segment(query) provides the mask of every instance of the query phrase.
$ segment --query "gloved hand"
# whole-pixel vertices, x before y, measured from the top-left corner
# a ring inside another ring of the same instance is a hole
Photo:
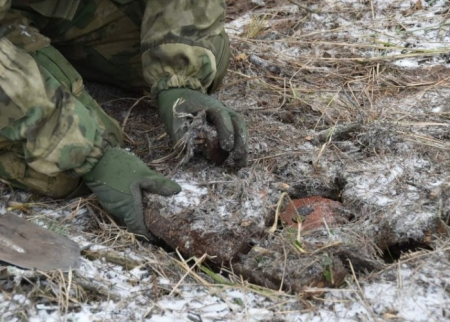
[[[94,192],[103,208],[107,211],[119,221],[125,224],[130,232],[149,238],[151,235],[145,224],[142,200],[142,193],[140,189],[164,196],[169,196],[180,192],[181,188],[178,184],[151,170],[136,156],[120,148],[114,148],[112,147],[107,149],[102,157],[92,170],[83,176],[89,188]]]
[[[186,133],[189,120],[193,116],[203,111],[206,112],[207,121],[213,124],[217,131],[218,136],[221,149],[232,152],[236,165],[241,166],[245,166],[247,161],[248,147],[248,137],[246,125],[242,117],[237,113],[224,105],[218,100],[203,93],[186,88],[173,88],[161,92],[158,97],[159,114],[163,121],[170,136],[175,143]],[[174,106],[178,99],[180,100],[178,104]]]

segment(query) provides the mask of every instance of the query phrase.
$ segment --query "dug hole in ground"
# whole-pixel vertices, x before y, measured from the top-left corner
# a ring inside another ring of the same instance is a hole
[[[96,84],[89,84],[90,91],[106,111],[123,125],[128,149],[139,156],[153,168],[180,183],[184,191],[168,199],[146,194],[147,223],[156,237],[157,245],[139,242],[111,220],[91,197],[59,202],[2,187],[1,212],[10,211],[69,237],[82,247],[81,269],[70,273],[25,271],[11,266],[2,265],[0,313],[7,320],[50,320],[241,321],[348,321],[354,320],[443,321],[449,319],[450,249],[448,226],[450,222],[449,180],[450,53],[450,15],[448,1],[269,1],[228,1],[227,31],[231,37],[232,60],[223,85],[215,96],[245,117],[249,130],[249,167],[237,170],[229,159],[221,166],[216,166],[194,151],[203,143],[197,133],[210,130],[201,118],[196,119],[183,145],[173,150],[151,99]]]

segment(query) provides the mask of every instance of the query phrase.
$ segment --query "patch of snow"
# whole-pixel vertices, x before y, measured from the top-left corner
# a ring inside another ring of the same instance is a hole
[[[400,67],[409,68],[417,68],[419,65],[417,61],[416,60],[406,59],[399,59],[394,62],[394,64]]]
[[[178,213],[182,211],[187,208],[198,206],[201,202],[201,198],[207,194],[208,190],[203,187],[192,178],[191,180],[179,179],[175,179],[182,188],[181,192],[171,197],[167,198],[168,203],[171,207],[170,212],[173,213]]]
[[[250,23],[251,19],[251,15],[248,13],[230,22],[225,25],[225,31],[230,35],[238,35],[244,32],[246,26]]]
[[[264,0],[251,0],[251,2],[259,6],[264,6],[266,5]]]

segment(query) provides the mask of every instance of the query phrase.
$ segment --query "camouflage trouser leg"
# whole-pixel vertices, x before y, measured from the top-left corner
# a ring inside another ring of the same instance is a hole
[[[30,167],[26,160],[23,140],[13,141],[0,135],[0,177],[15,187],[50,196],[55,198],[72,197],[90,192],[78,176],[70,175],[63,171],[54,176],[50,176],[39,172]],[[57,85],[63,87],[69,95],[73,95],[77,101],[96,113],[103,131],[103,141],[115,146],[122,144],[122,134],[119,124],[108,116],[105,113],[84,88],[81,77],[65,58],[54,48],[54,47],[48,46],[31,53],[32,57],[42,71],[47,72],[42,75],[44,87]],[[18,109],[9,105],[11,101],[0,86],[1,97],[0,102],[0,128],[4,128],[10,123],[21,116],[13,113],[20,113]],[[19,39],[18,44],[22,45],[20,38],[9,35],[12,41]],[[23,87],[23,96],[28,95],[27,89]],[[53,138],[48,137],[48,142]],[[41,98],[36,97],[37,102]],[[27,45],[21,47],[27,48]]]
[[[50,20],[41,31],[44,34],[52,39],[52,43],[72,64],[85,79],[114,85],[128,89],[149,90],[151,85],[144,82],[141,57],[141,28],[143,16],[146,6],[151,6],[151,1],[143,0],[84,0],[72,21],[60,20]],[[227,70],[230,56],[229,40],[227,35],[224,31],[212,40],[215,50],[217,72],[215,78],[207,92],[212,92],[219,86]]]
[[[75,197],[89,193],[88,189],[80,179],[61,173],[53,177],[37,172],[27,165],[24,159],[22,149],[22,143],[17,143],[8,145],[7,150],[0,151],[0,177],[12,186],[23,190],[27,190],[32,192],[49,196],[54,198]]]
[[[89,191],[80,178],[61,173],[55,176],[49,176],[38,172],[32,169],[25,161],[22,144],[21,142],[9,142],[0,138],[0,177],[6,180],[13,186],[25,190],[29,190],[36,193],[47,195],[54,198],[73,197],[89,193]],[[86,91],[83,87],[78,74],[62,56],[57,50],[50,46],[42,49],[32,55],[38,64],[43,67],[53,75],[60,83],[64,84],[67,89],[71,89],[73,95],[76,95],[78,100],[94,109],[105,127],[106,137],[110,145],[116,146],[122,144],[122,134],[119,124],[105,113],[96,102]]]

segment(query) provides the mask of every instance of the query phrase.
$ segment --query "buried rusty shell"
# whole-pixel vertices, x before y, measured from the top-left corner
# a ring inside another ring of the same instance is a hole
[[[200,152],[208,159],[218,166],[222,165],[228,159],[230,152],[226,151],[221,148],[217,132],[215,128],[209,125],[204,125],[200,131],[197,138],[195,142],[195,152]]]

